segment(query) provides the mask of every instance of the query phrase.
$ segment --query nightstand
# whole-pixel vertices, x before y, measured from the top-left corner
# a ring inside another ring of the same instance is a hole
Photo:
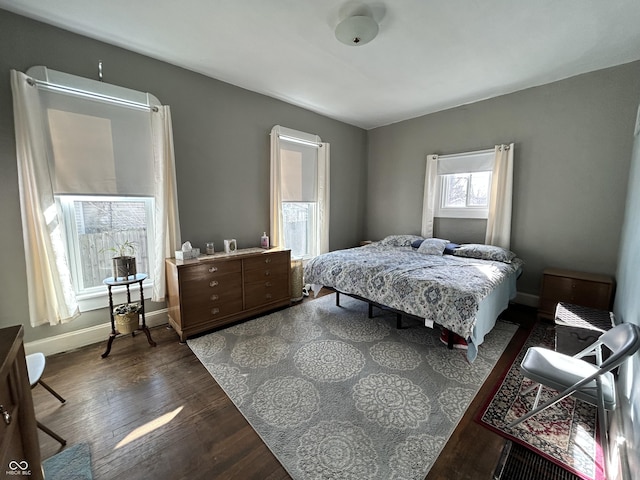
[[[542,285],[539,302],[538,317],[553,320],[557,304],[561,302],[583,306],[606,311],[610,310],[613,298],[614,288],[614,280],[612,276],[553,268],[548,268],[543,271]]]

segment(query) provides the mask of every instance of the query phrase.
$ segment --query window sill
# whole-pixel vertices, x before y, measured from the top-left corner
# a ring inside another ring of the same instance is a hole
[[[437,218],[455,218],[478,219],[488,219],[488,211],[485,209],[441,209],[433,215]]]
[[[80,311],[85,312],[101,309],[109,307],[109,298],[107,286],[104,286],[104,291],[78,295],[77,298]],[[112,293],[113,305],[118,305],[123,303],[127,303],[127,290],[124,285],[119,287],[112,287]],[[140,299],[139,286],[138,282],[130,285],[130,300],[133,302],[139,302]],[[145,281],[143,284],[143,292],[145,301],[150,300],[153,287],[153,281]]]

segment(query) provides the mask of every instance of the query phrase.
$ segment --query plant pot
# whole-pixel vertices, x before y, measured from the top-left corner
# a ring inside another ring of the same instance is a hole
[[[130,276],[136,276],[136,258],[131,256],[122,256],[120,257],[113,257],[112,259],[113,275],[114,279],[123,278],[127,278]]]
[[[131,333],[138,329],[139,325],[139,313],[127,313],[125,314],[116,314],[115,317],[116,330],[122,334],[126,334]]]

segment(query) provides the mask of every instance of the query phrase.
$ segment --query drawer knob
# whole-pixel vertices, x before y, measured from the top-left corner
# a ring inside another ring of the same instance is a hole
[[[211,314],[214,315],[218,314],[219,313],[219,309],[218,308],[214,308],[211,310]]]
[[[219,296],[215,294],[214,294],[210,296],[210,300],[213,301],[215,301],[219,299]]]
[[[218,285],[219,283],[218,281],[214,280],[209,283],[210,288],[211,287],[214,287]]]
[[[272,295],[268,293],[268,294],[265,295],[266,300],[267,299],[271,299],[272,297]]]
[[[218,271],[218,267],[212,266],[210,267],[208,268],[210,269],[208,269],[210,273],[212,273]]]
[[[2,414],[4,421],[6,425],[10,425],[12,420],[12,418],[11,413],[6,410],[3,405],[0,405],[0,413]]]
[[[265,263],[271,263],[271,258],[266,258],[265,261]]]
[[[266,270],[264,274],[266,275],[264,276],[268,276],[270,275],[270,271],[268,270]]]
[[[265,282],[265,287],[270,287],[272,286],[272,282]]]

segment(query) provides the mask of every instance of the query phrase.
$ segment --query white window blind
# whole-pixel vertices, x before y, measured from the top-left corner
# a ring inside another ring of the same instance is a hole
[[[59,195],[97,195],[154,196],[153,160],[150,110],[114,104],[95,98],[81,97],[54,90],[43,88],[40,95],[47,125],[45,131],[49,133],[49,158],[55,193]]]

